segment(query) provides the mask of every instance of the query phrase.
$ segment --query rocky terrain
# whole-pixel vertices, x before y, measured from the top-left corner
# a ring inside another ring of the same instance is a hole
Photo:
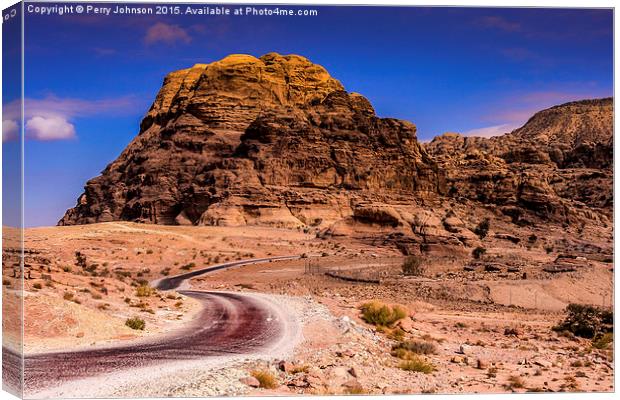
[[[274,297],[292,309],[303,326],[305,342],[283,359],[234,360],[217,368],[163,371],[161,376],[141,376],[138,383],[121,374],[114,393],[103,383],[101,396],[138,396],[266,394],[456,393],[471,392],[613,390],[613,339],[585,338],[553,330],[571,303],[613,307],[613,99],[583,100],[537,112],[523,127],[499,137],[478,139],[449,132],[423,145],[417,141],[415,124],[377,116],[369,100],[348,91],[323,68],[300,56],[270,54],[259,57],[236,55],[169,74],[135,137],[119,157],[86,184],[84,192],[55,227],[27,229],[24,234],[26,248],[24,281],[12,259],[3,264],[4,296],[24,288],[24,351],[31,354],[68,347],[102,346],[166,333],[186,324],[196,316],[196,303],[179,293],[152,290],[149,281],[229,261],[262,257],[299,255],[302,259],[261,264],[194,277],[192,289],[255,292]],[[403,314],[396,324],[373,324],[362,318],[361,309],[368,301],[401,306]],[[424,341],[420,354],[392,348],[413,341]],[[129,322],[137,317],[146,327],[135,329]],[[14,341],[22,334],[14,325]],[[3,256],[17,254],[8,247]]]
[[[503,214],[510,215],[517,224],[530,224],[542,220],[570,224],[581,224],[598,221],[603,224],[609,224],[613,208],[613,99],[587,100],[564,104],[537,113],[522,127],[508,134],[491,138],[466,137],[456,134],[446,134],[436,138],[424,148],[440,163],[448,175],[449,194],[457,199],[465,198],[484,204],[497,205]]]
[[[24,350],[27,355],[69,349],[91,349],[139,342],[150,337],[161,338],[189,324],[197,313],[195,301],[174,291],[145,290],[145,283],[226,261],[303,253],[303,259],[260,264],[195,277],[190,283],[192,289],[256,293],[284,303],[303,327],[303,342],[290,354],[247,359],[238,357],[212,366],[207,360],[198,366],[168,367],[137,374],[131,370],[108,377],[64,387],[65,395],[138,396],[176,396],[359,393],[440,393],[530,391],[609,391],[613,389],[613,346],[551,330],[564,318],[564,308],[570,303],[593,304],[608,307],[613,304],[613,273],[608,262],[565,257],[575,245],[563,242],[565,231],[548,229],[545,237],[532,242],[527,238],[517,243],[503,232],[503,226],[494,226],[480,243],[486,250],[484,257],[441,255],[425,258],[419,275],[403,275],[401,251],[388,242],[371,245],[345,236],[323,237],[303,230],[252,226],[241,227],[197,227],[152,225],[123,222],[112,222],[75,226],[26,229],[26,272],[24,278]],[[402,369],[403,360],[391,354],[392,347],[403,341],[432,342],[432,353],[422,355],[434,368],[429,373]],[[407,310],[404,318],[392,327],[375,326],[363,320],[359,307],[370,300],[400,305]],[[21,281],[12,278],[11,264],[4,264],[4,294],[18,288]],[[256,371],[267,371],[275,381],[273,388],[258,387],[252,376]],[[137,317],[145,322],[144,330],[128,328],[126,320]],[[547,265],[572,266],[565,272],[545,272]],[[551,250],[543,243],[554,243]]]
[[[323,236],[346,236],[369,243],[385,240],[406,254],[467,254],[479,244],[480,235],[473,233],[482,221],[508,221],[504,234],[531,235],[524,227],[556,225],[579,236],[591,226],[605,243],[583,244],[584,251],[606,259],[611,253],[609,238],[612,203],[612,99],[586,100],[550,108],[534,115],[524,126],[508,134],[488,139],[446,134],[423,146],[417,142],[415,125],[406,121],[377,117],[369,101],[359,94],[347,92],[325,69],[300,56],[271,53],[258,58],[235,54],[210,64],[202,64],[169,74],[140,128],[140,132],[120,156],[97,177],[89,181],[75,208],[69,209],[58,225],[69,225],[122,220],[156,224],[230,226],[257,225],[312,230]]]

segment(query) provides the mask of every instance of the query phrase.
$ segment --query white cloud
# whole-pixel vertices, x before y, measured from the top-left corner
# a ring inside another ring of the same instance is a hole
[[[172,44],[178,41],[185,43],[190,43],[192,39],[185,29],[182,28],[177,25],[170,25],[162,22],[158,22],[147,30],[145,38],[145,43],[149,45],[158,42],[162,42],[168,44]]]
[[[33,140],[63,140],[76,138],[76,131],[71,119],[96,115],[102,115],[107,113],[122,114],[132,113],[143,107],[135,98],[130,96],[108,99],[89,100],[70,98],[60,98],[52,95],[42,99],[26,98],[24,102],[24,117],[26,121],[26,138]],[[3,106],[3,141],[17,139],[17,123],[21,118],[21,103],[18,99]]]
[[[57,117],[53,116],[49,117],[35,116],[26,122],[25,136],[29,138],[43,141],[72,139],[76,137],[74,125],[70,123],[65,119],[61,117]]]
[[[462,133],[463,136],[478,137],[483,137],[487,138],[496,136],[500,136],[513,130],[521,126],[517,124],[501,124],[499,125],[489,126],[475,129]]]
[[[2,120],[2,140],[3,142],[15,140],[18,138],[19,129],[19,125],[17,121],[9,119]]]

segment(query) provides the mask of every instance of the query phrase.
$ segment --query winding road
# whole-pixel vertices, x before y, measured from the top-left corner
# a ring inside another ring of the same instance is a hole
[[[74,380],[122,370],[155,365],[172,361],[195,360],[216,356],[252,353],[279,340],[286,323],[272,304],[261,298],[248,294],[225,292],[210,292],[191,290],[177,290],[182,294],[202,302],[203,309],[188,326],[159,338],[154,338],[137,343],[97,349],[26,355],[24,359],[24,386],[28,392],[34,392]],[[183,287],[185,281],[199,275],[224,269],[280,260],[298,259],[300,256],[284,256],[238,261],[222,264],[155,281],[153,285],[161,290],[170,290]],[[19,376],[20,356],[3,346],[3,378],[13,380]]]

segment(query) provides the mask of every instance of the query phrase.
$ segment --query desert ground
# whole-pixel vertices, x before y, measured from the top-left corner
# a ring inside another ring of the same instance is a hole
[[[288,342],[258,351],[179,362],[166,362],[147,370],[120,368],[116,371],[30,390],[27,397],[64,396],[159,396],[440,393],[572,391],[613,391],[613,343],[600,343],[551,329],[565,318],[565,307],[570,303],[591,304],[603,307],[613,306],[613,269],[610,260],[575,258],[581,266],[561,272],[546,272],[540,267],[557,261],[564,253],[561,230],[517,239],[501,235],[500,224],[484,238],[486,266],[480,268],[472,258],[438,254],[422,259],[423,272],[405,277],[402,267],[405,257],[392,244],[335,236],[325,237],[316,229],[285,229],[262,227],[192,227],[145,225],[123,221],[79,226],[35,228],[25,230],[24,351],[28,359],[62,351],[106,349],[154,340],[164,341],[194,322],[205,306],[186,290],[259,296],[282,312],[288,330],[300,333],[280,336]],[[197,275],[175,290],[154,290],[158,280],[232,261],[297,255],[299,259],[256,263]],[[389,324],[369,324],[360,310],[369,303],[399,307],[405,315]],[[10,293],[19,285],[10,263],[4,262],[4,312],[11,308]],[[520,260],[519,266],[507,269],[487,267],[496,259]],[[5,345],[18,336],[17,325],[6,326]],[[143,321],[142,329],[129,323],[130,319]]]

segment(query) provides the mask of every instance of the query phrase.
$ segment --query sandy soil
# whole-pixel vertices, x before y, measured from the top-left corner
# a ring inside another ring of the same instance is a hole
[[[190,271],[222,262],[256,257],[301,254],[303,259],[248,266],[192,278],[191,287],[202,290],[221,290],[268,295],[282,300],[303,326],[304,342],[294,350],[276,356],[224,360],[208,367],[171,367],[162,375],[148,375],[143,380],[157,385],[146,385],[128,381],[128,374],[117,375],[114,395],[202,395],[324,393],[445,393],[476,392],[613,390],[613,346],[603,350],[592,348],[590,340],[565,337],[550,330],[564,317],[563,309],[571,302],[610,306],[613,290],[613,272],[609,263],[588,259],[583,267],[573,272],[553,274],[541,272],[541,267],[571,248],[560,241],[562,232],[550,232],[544,243],[556,240],[551,252],[542,244],[515,244],[491,237],[485,240],[488,260],[518,260],[520,267],[515,273],[463,269],[471,260],[439,255],[427,260],[423,277],[403,277],[401,269],[403,255],[390,244],[344,238],[318,238],[314,231],[251,227],[240,228],[147,226],[129,223],[109,223],[84,226],[29,229],[26,234],[30,275],[25,281],[25,350],[31,354],[63,348],[94,348],[169,333],[193,320],[199,307],[189,299],[177,293],[154,292],[139,296],[139,287],[162,277]],[[400,337],[395,338],[393,329],[378,329],[360,320],[359,305],[371,300],[402,304],[410,316],[399,323]],[[389,353],[398,340],[419,340],[434,343],[435,353],[422,356],[435,367],[432,373],[410,372],[399,368],[400,360]],[[278,389],[255,389],[246,380],[253,370],[270,371],[277,381]],[[145,320],[146,330],[135,331],[124,325],[127,318],[137,316]],[[352,283],[347,278],[364,279],[371,283]],[[9,264],[3,272],[6,277],[12,272]]]

